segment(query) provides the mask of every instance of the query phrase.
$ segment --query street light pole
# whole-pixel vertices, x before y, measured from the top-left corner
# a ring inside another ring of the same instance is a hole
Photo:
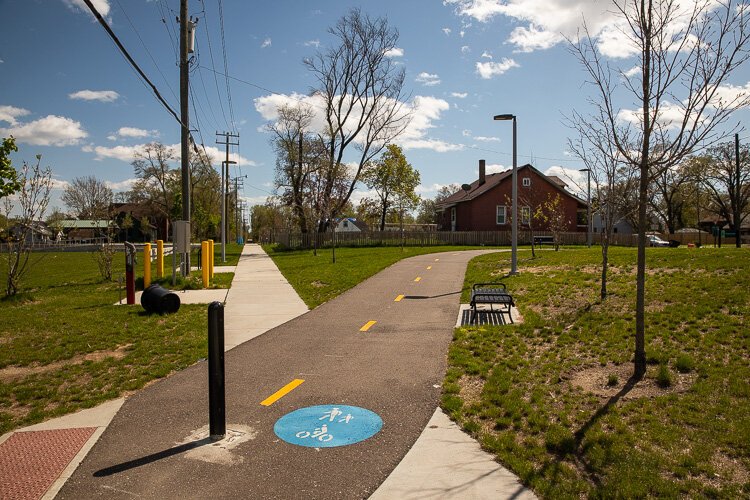
[[[516,124],[517,120],[515,115],[511,114],[494,115],[494,120],[503,121],[512,120],[513,144],[512,189],[512,208],[511,212],[512,220],[512,231],[511,268],[510,275],[517,275],[517,255],[518,233],[517,207],[518,203],[517,163],[517,141]]]
[[[591,168],[579,169],[580,172],[587,172],[587,247],[591,249],[592,243],[592,230],[591,207]]]

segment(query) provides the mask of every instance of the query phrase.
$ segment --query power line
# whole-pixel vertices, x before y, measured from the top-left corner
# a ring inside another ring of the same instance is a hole
[[[228,68],[226,48],[224,27],[223,4],[222,0],[218,0],[220,23],[220,29],[223,55],[224,69],[225,74],[228,74]],[[227,92],[228,104],[232,126],[232,130],[236,130],[231,94],[229,79],[225,77]]]
[[[138,73],[143,80],[148,83],[157,98],[167,110],[177,121],[183,127],[182,121],[177,114],[164,99],[156,87],[133,59],[98,11],[96,9],[91,2],[91,0],[83,0],[100,24],[105,30],[131,65]]]
[[[220,107],[225,124],[229,129],[229,123],[227,119],[223,104],[222,103],[222,97],[219,88],[217,74],[221,74],[215,70],[215,65],[212,48],[211,42],[211,38],[209,33],[207,17],[204,12],[204,17],[206,21],[206,38],[208,43],[209,51],[211,62],[212,70],[214,75],[214,79]],[[205,7],[204,0],[200,0],[202,5],[205,13]]]

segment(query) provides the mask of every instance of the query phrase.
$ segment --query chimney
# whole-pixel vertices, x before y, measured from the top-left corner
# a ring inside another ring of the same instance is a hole
[[[485,161],[486,160],[483,159],[479,160],[479,180],[478,185],[481,185],[485,183]]]

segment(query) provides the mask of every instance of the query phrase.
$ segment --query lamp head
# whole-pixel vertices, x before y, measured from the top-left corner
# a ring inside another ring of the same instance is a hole
[[[504,121],[511,120],[515,119],[515,115],[511,114],[499,114],[501,115],[496,115],[494,116],[494,120]]]

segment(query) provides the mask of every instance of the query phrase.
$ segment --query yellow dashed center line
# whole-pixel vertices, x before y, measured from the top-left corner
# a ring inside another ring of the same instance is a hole
[[[422,281],[421,280],[422,278],[421,277],[417,277],[413,280],[416,282]]]
[[[425,269],[430,270],[432,269],[432,266],[429,266]]]
[[[295,379],[273,394],[261,402],[260,404],[264,406],[269,406],[278,400],[282,397],[290,392],[305,381],[301,379]]]
[[[404,297],[404,295],[399,295],[393,300],[396,302],[397,302],[401,301]]]
[[[376,324],[378,322],[373,320],[368,322],[363,326],[360,329],[361,332],[365,332],[369,330],[372,326]]]
[[[435,260],[436,262],[440,260],[439,258],[435,258]]]

